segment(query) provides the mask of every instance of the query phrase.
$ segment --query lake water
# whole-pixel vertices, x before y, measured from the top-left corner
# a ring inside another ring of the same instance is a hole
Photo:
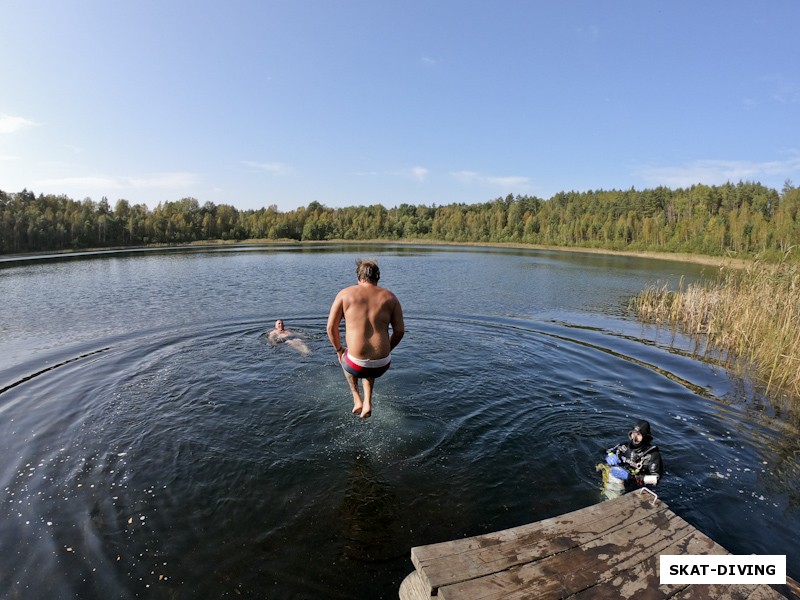
[[[800,530],[800,438],[796,419],[771,408],[748,383],[692,356],[689,342],[637,322],[626,310],[627,300],[649,283],[691,281],[714,271],[694,265],[617,256],[527,250],[364,245],[209,249],[133,252],[0,263],[0,598],[396,598],[401,580],[412,571],[410,547],[516,526],[594,504],[603,498],[595,466],[638,418],[650,420],[667,467],[657,492],[670,508],[736,554],[787,554],[789,575],[800,576],[795,537]],[[407,331],[388,373],[377,381],[373,417],[363,421],[351,416],[352,399],[325,333],[326,315],[337,290],[354,282],[354,258],[377,257],[383,270],[381,284],[395,292],[403,304]],[[264,335],[278,318],[305,334],[312,354],[304,358],[287,345],[270,346]]]

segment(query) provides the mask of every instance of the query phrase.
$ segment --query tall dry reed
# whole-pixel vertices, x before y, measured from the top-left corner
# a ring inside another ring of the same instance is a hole
[[[682,279],[678,291],[669,291],[666,286],[649,286],[632,300],[632,307],[643,321],[668,324],[678,327],[695,338],[704,337],[707,349],[724,357],[729,366],[747,367],[767,385],[767,391],[787,393],[800,399],[800,272],[797,261],[788,262],[788,253],[778,265],[756,261],[743,270],[722,267],[715,282],[684,285]]]

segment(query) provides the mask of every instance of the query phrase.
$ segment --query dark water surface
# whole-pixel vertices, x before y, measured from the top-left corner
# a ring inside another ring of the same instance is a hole
[[[80,258],[0,263],[0,598],[396,598],[400,582],[412,569],[410,547],[511,527],[590,505],[603,499],[594,466],[638,417],[650,419],[668,471],[657,491],[670,508],[735,553],[786,554],[789,575],[800,575],[795,538],[800,529],[800,440],[796,421],[771,409],[746,383],[690,356],[686,342],[638,323],[626,313],[626,300],[649,283],[702,277],[699,266],[623,257],[537,251],[386,246],[338,247],[324,246],[103,254]],[[350,415],[352,400],[325,333],[325,318],[336,291],[352,282],[355,256],[378,256],[385,286],[396,292],[405,309],[407,332],[388,373],[377,382],[373,418],[363,422]],[[269,346],[264,336],[278,317],[305,333],[312,355],[303,358],[287,345]]]

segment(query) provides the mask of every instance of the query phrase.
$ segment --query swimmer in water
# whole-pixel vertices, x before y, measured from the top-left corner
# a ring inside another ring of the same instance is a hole
[[[286,329],[283,320],[279,319],[275,323],[275,328],[269,332],[268,338],[271,344],[275,345],[279,343],[285,343],[302,354],[304,356],[308,356],[311,352],[310,350],[302,340],[302,334]]]

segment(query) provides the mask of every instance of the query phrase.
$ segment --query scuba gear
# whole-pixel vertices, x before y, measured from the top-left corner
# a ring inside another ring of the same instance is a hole
[[[648,445],[653,436],[652,436],[649,422],[644,420],[640,420],[632,428],[628,435],[630,440],[634,441],[634,434],[638,434],[641,436],[641,440],[632,444],[633,448],[637,448],[643,445]]]
[[[656,477],[656,483],[663,469],[659,450],[657,446],[652,445],[645,448],[632,448],[629,456],[622,457],[622,461],[627,467],[631,474],[635,476],[636,480],[641,484],[644,476],[651,475]]]
[[[663,468],[659,449],[656,445],[638,446],[621,444],[609,450],[606,459],[606,463],[610,466],[615,466],[620,465],[624,468],[639,481],[646,475],[654,475],[660,478]]]
[[[649,422],[641,420],[634,424],[628,434],[629,440],[606,450],[605,464],[597,466],[598,470],[603,470],[604,491],[613,481],[615,486],[623,486],[625,491],[646,485],[656,485],[663,473],[663,465],[659,449],[651,443],[653,438]]]

